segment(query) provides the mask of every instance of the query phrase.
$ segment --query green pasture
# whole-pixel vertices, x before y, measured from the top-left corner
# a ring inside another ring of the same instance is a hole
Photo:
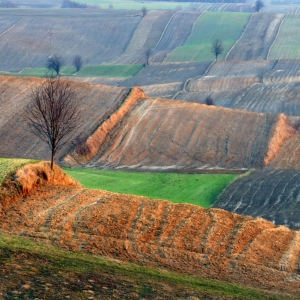
[[[169,285],[174,289],[179,291],[183,289],[187,290],[191,293],[201,297],[202,293],[218,299],[241,299],[245,300],[256,299],[256,300],[263,299],[284,299],[270,293],[233,284],[205,278],[177,273],[164,270],[141,266],[131,263],[123,263],[103,257],[82,253],[70,252],[53,246],[40,243],[27,239],[0,233],[0,263],[3,268],[7,265],[14,265],[15,274],[8,279],[15,285],[14,290],[19,286],[30,280],[31,289],[18,294],[19,297],[12,297],[8,299],[34,299],[33,295],[36,293],[35,288],[39,290],[42,282],[53,283],[48,285],[52,288],[55,287],[60,290],[62,282],[64,292],[69,290],[78,296],[82,295],[82,299],[88,299],[86,294],[82,294],[83,289],[82,282],[89,283],[91,278],[97,278],[101,277],[107,280],[111,279],[116,286],[130,287],[142,298],[150,299],[155,298],[156,290],[164,288]],[[73,283],[75,277],[77,285],[66,285],[65,282]],[[18,282],[22,276],[23,283]],[[14,295],[11,291],[4,289],[6,291]]]
[[[61,68],[60,75],[65,76],[91,77],[103,77],[126,78],[130,78],[135,76],[143,69],[144,65],[107,65],[89,66],[91,65],[83,67],[77,74],[75,68],[70,66],[66,66]],[[1,75],[21,76],[30,77],[50,77],[54,74],[55,75],[56,73],[48,70],[47,68],[27,68],[19,72],[0,72]]]
[[[229,174],[185,174],[163,173],[149,173],[129,172],[105,170],[77,169],[65,169],[66,172],[86,187],[86,188],[101,189],[120,193],[146,196],[152,199],[165,199],[177,203],[188,203],[202,206],[206,208],[211,206],[214,201],[219,194],[237,175]]]
[[[138,10],[142,8],[142,7],[146,7],[148,10],[157,9],[165,10],[166,9],[174,9],[180,6],[184,9],[185,8],[189,6],[191,4],[188,2],[170,2],[158,1],[150,2],[146,1],[124,0],[85,0],[81,2],[84,3],[91,5],[98,5],[102,8],[106,9],[109,5],[113,5],[114,10],[115,9],[123,9]]]
[[[8,174],[29,163],[34,162],[35,162],[34,160],[26,159],[16,159],[4,158],[0,158],[0,185],[2,182]]]
[[[227,53],[237,40],[242,34],[251,14],[249,13],[213,12],[205,12],[197,21],[189,37],[184,45],[177,48],[168,55],[166,61],[171,62],[198,61],[203,61],[214,60],[215,58],[211,51],[212,42],[216,39],[221,39],[225,48],[223,52],[217,59],[224,59]]]
[[[292,15],[287,16],[282,25],[278,36],[271,50],[270,54],[269,59],[278,59],[282,58],[287,59],[300,59],[300,34],[299,30],[300,26],[300,15]]]

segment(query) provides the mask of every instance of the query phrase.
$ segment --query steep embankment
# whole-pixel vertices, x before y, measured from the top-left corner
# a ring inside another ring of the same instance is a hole
[[[8,157],[27,157],[39,159],[49,159],[49,151],[48,146],[35,136],[26,130],[26,125],[22,118],[24,111],[30,100],[30,95],[32,90],[42,83],[45,79],[6,77],[0,76],[0,108],[2,116],[0,119],[0,134],[1,138],[0,151],[1,156]],[[127,98],[131,90],[127,88],[121,88],[74,82],[72,86],[76,92],[80,100],[80,107],[83,113],[83,121],[81,126],[77,131],[72,134],[71,139],[73,143],[78,136],[86,135],[90,135],[112,114],[120,107]],[[57,157],[59,159],[71,151],[75,147],[69,142],[58,152]]]
[[[299,234],[284,227],[277,227],[273,224],[262,219],[255,219],[234,214],[218,209],[207,210],[197,206],[181,204],[173,204],[167,201],[150,200],[146,198],[112,193],[104,191],[82,189],[67,180],[63,184],[61,178],[43,185],[39,185],[33,190],[5,207],[1,216],[0,229],[7,232],[30,237],[74,250],[112,257],[145,265],[160,267],[201,276],[245,284],[262,288],[283,291],[293,294],[299,294],[300,288],[297,272],[300,259],[300,251],[298,246]],[[35,183],[46,183],[49,174],[43,168],[34,172]],[[16,173],[22,183],[26,182],[26,171]],[[29,170],[35,170],[34,165],[28,165]]]
[[[266,115],[237,110],[226,109],[217,107],[163,99],[143,99],[138,102],[112,131],[99,148],[100,152],[88,162],[89,166],[97,167],[128,168],[146,170],[199,170],[208,168],[240,169],[261,166],[265,164],[268,157],[273,157],[284,140],[293,135],[295,130],[287,123],[284,116]]]

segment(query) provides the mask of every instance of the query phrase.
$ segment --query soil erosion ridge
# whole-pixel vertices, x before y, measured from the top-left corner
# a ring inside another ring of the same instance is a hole
[[[267,220],[241,216],[219,209],[206,209],[196,206],[184,204],[174,204],[168,201],[152,200],[142,197],[112,193],[105,191],[83,189],[56,168],[55,173],[59,173],[60,179],[54,180],[40,165],[49,170],[49,165],[43,163],[26,165],[27,171],[18,171],[15,176],[8,176],[2,187],[19,187],[30,181],[32,190],[27,188],[12,200],[8,198],[0,216],[0,230],[15,234],[27,236],[77,251],[83,251],[147,265],[228,281],[237,282],[262,288],[270,288],[300,295],[300,282],[297,273],[300,260],[299,233],[282,226],[278,227]],[[26,174],[31,174],[29,181]]]

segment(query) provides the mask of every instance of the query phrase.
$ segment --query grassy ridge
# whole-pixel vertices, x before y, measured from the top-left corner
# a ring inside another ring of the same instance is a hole
[[[224,49],[223,53],[219,57],[220,59],[224,59],[227,53],[241,35],[248,20],[251,14],[247,13],[211,12],[206,12],[198,19],[189,37],[184,45],[175,49],[169,56],[168,54],[166,61],[169,62],[197,61],[214,60],[215,58],[210,49],[212,42],[216,39],[220,39],[223,41]]]
[[[68,76],[91,77],[104,77],[125,78],[129,78],[133,77],[139,73],[143,69],[143,65],[101,65],[97,66],[87,66],[83,67],[77,74],[75,68],[70,66],[62,67],[60,74],[64,76]],[[46,77],[50,77],[53,72],[51,72],[46,68],[29,68],[17,73],[9,72],[0,72],[0,74],[6,75],[31,77],[40,77],[44,78]]]
[[[4,158],[0,158],[0,184],[2,183],[5,178],[8,174],[29,163],[35,162],[35,160],[25,159],[14,159]]]
[[[0,263],[2,272],[0,284],[0,292],[4,292],[5,299],[32,299],[37,297],[44,299],[88,299],[89,294],[99,299],[139,299],[143,298],[154,299],[157,295],[165,299],[167,290],[168,299],[180,298],[185,299],[194,296],[206,299],[214,296],[220,299],[263,299],[283,299],[268,293],[219,281],[206,279],[198,277],[144,267],[128,263],[121,263],[100,257],[87,254],[69,252],[52,246],[40,244],[27,239],[7,235],[0,233]],[[26,289],[22,286],[27,283]]]
[[[65,169],[66,172],[82,184],[87,188],[102,189],[114,192],[146,196],[153,199],[165,199],[177,203],[188,203],[202,206],[203,207],[210,207],[218,195],[237,175],[229,174],[182,174],[160,173],[141,173],[116,171],[81,169]]]
[[[300,19],[299,15],[288,15],[284,21],[284,22],[280,29],[280,32],[276,41],[272,48],[269,59],[277,59],[281,58],[290,59],[300,59],[300,34],[299,30],[300,24]]]

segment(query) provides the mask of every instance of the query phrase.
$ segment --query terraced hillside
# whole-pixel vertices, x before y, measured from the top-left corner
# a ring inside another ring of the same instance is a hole
[[[300,226],[300,215],[299,210],[300,206],[299,202],[300,196],[300,186],[299,184],[300,174],[299,170],[293,169],[274,169],[268,168],[262,170],[256,171],[247,176],[243,177],[227,187],[215,206],[233,212],[245,215],[250,215],[254,217],[261,217],[269,220],[277,224],[283,224],[299,230]]]
[[[183,204],[174,204],[167,201],[150,200],[146,198],[112,193],[106,191],[88,190],[78,187],[57,169],[54,174],[65,178],[64,184],[54,180],[45,185],[47,176],[41,176],[40,166],[43,166],[45,175],[49,173],[49,166],[42,163],[27,166],[15,173],[22,187],[28,178],[25,174],[31,173],[31,187],[37,182],[42,183],[25,196],[20,195],[12,201],[7,197],[6,205],[2,206],[0,228],[12,234],[26,236],[72,250],[93,253],[145,265],[158,267],[216,279],[240,283],[274,291],[284,291],[290,294],[299,294],[300,288],[297,272],[300,256],[298,244],[299,234],[284,227],[277,227],[272,223],[262,219],[255,219],[230,213],[220,209],[205,209],[196,206]],[[6,185],[12,188],[13,184],[8,177]]]
[[[5,157],[26,157],[43,159],[47,159],[49,153],[48,146],[26,130],[22,117],[23,111],[30,100],[29,96],[32,90],[44,81],[43,79],[6,77],[0,76],[0,109],[2,117],[0,119],[0,134],[1,138],[0,151],[1,155]],[[97,129],[99,125],[111,115],[127,98],[130,92],[128,88],[121,88],[98,85],[93,85],[86,83],[74,83],[73,87],[78,92],[78,96],[81,97],[81,107],[85,114],[89,116],[84,122],[79,130],[72,135],[73,140],[81,134],[90,134]],[[65,155],[75,146],[68,144],[58,153],[58,158]]]
[[[221,59],[225,58],[226,54],[240,36],[244,30],[244,27],[249,20],[250,14],[240,13],[228,13],[206,12],[197,19],[197,20],[189,37],[183,46],[177,48],[169,54],[165,60],[166,62],[193,61],[202,61],[213,60],[214,56],[210,50],[212,41],[216,39],[222,39],[224,46],[224,52],[218,57]]]
[[[267,14],[257,13],[252,16],[241,38],[226,56],[226,59],[231,60],[263,60],[267,59],[268,53],[271,46],[275,39],[280,26],[286,16],[282,14]]]
[[[196,104],[158,98],[140,100],[117,125],[103,141],[103,143],[93,142],[94,138],[87,142],[94,145],[95,150],[100,148],[100,152],[94,154],[88,162],[89,167],[129,168],[145,170],[192,170],[196,171],[200,169],[211,168],[238,169],[261,166],[269,162],[277,152],[284,140],[294,134],[295,129],[288,125],[284,116],[266,115]]]

